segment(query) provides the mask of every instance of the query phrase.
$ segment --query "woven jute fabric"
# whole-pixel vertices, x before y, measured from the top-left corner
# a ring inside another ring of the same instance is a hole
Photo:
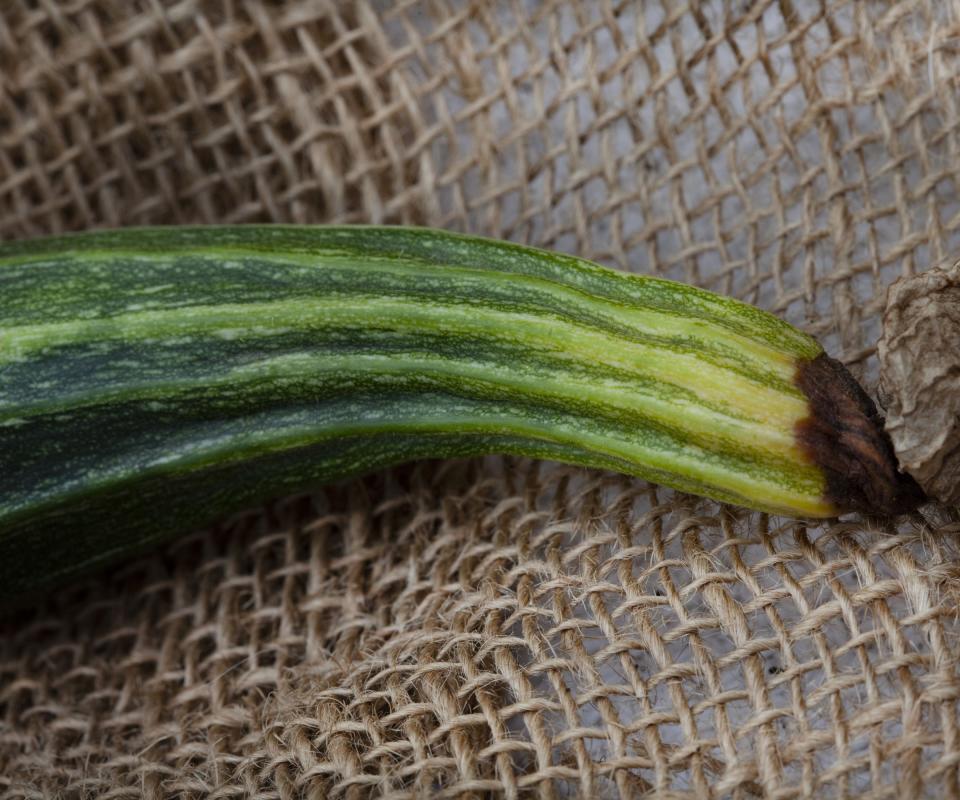
[[[276,501],[182,538],[156,554],[57,592],[0,628],[0,796],[77,798],[658,797],[954,797],[960,795],[958,604],[960,514],[934,505],[900,523],[857,516],[816,526],[722,506],[612,474],[493,456],[469,461],[418,463]],[[9,0],[0,9],[0,236],[14,238],[104,226],[262,221],[426,224],[570,251],[620,269],[680,279],[753,302],[816,334],[874,392],[879,315],[889,283],[960,254],[960,17],[947,2],[558,2],[137,0]]]

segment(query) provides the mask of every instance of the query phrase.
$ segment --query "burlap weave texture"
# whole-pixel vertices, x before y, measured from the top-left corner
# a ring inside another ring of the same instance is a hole
[[[0,629],[0,796],[86,798],[646,797],[960,797],[957,509],[928,508],[899,525],[857,517],[816,527],[723,507],[616,475],[493,457],[466,462],[417,464],[276,502],[179,541],[159,554],[69,589]],[[0,235],[11,238],[101,226],[199,222],[391,222],[465,230],[577,253],[615,267],[685,280],[756,303],[817,335],[873,389],[879,313],[888,283],[960,253],[959,25],[952,6],[938,2],[557,2],[137,0],[12,0],[0,9]]]

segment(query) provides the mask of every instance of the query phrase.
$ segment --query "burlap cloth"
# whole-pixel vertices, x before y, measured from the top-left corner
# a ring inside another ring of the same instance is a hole
[[[492,457],[484,460],[413,465],[272,504],[170,545],[163,553],[61,592],[0,630],[0,791],[3,797],[363,798],[368,797],[873,797],[958,796],[960,763],[957,510],[931,507],[900,526],[858,517],[817,527],[738,511],[611,474]],[[946,3],[717,2],[682,8],[671,3],[233,2],[229,0],[11,0],[0,12],[0,232],[9,238],[109,225],[247,221],[412,223],[466,230],[574,252],[623,269],[666,275],[752,301],[815,333],[873,389],[879,309],[890,281],[960,254],[960,28]]]

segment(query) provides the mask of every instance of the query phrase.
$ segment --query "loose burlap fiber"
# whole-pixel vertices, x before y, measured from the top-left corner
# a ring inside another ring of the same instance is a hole
[[[933,506],[901,523],[855,517],[816,526],[724,507],[613,474],[493,457],[480,460],[412,465],[270,504],[178,541],[156,555],[63,590],[0,629],[0,793],[6,798],[645,797],[939,797],[960,795],[958,644],[959,514]],[[272,221],[430,224],[573,252],[621,269],[680,279],[757,303],[815,334],[873,390],[878,319],[887,284],[960,253],[960,24],[941,2],[591,2],[241,2],[237,0],[12,0],[0,9],[0,230],[5,238],[128,224]]]

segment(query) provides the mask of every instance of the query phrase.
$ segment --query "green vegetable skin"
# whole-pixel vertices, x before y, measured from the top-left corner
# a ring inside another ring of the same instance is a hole
[[[798,432],[817,413],[797,380],[798,368],[824,357],[817,341],[754,307],[674,282],[618,273],[576,258],[499,242],[423,229],[376,227],[233,226],[124,229],[0,245],[0,601],[115,560],[259,500],[413,459],[506,452],[620,471],[672,487],[761,510],[805,517],[828,517],[844,509],[829,492],[829,476]]]

